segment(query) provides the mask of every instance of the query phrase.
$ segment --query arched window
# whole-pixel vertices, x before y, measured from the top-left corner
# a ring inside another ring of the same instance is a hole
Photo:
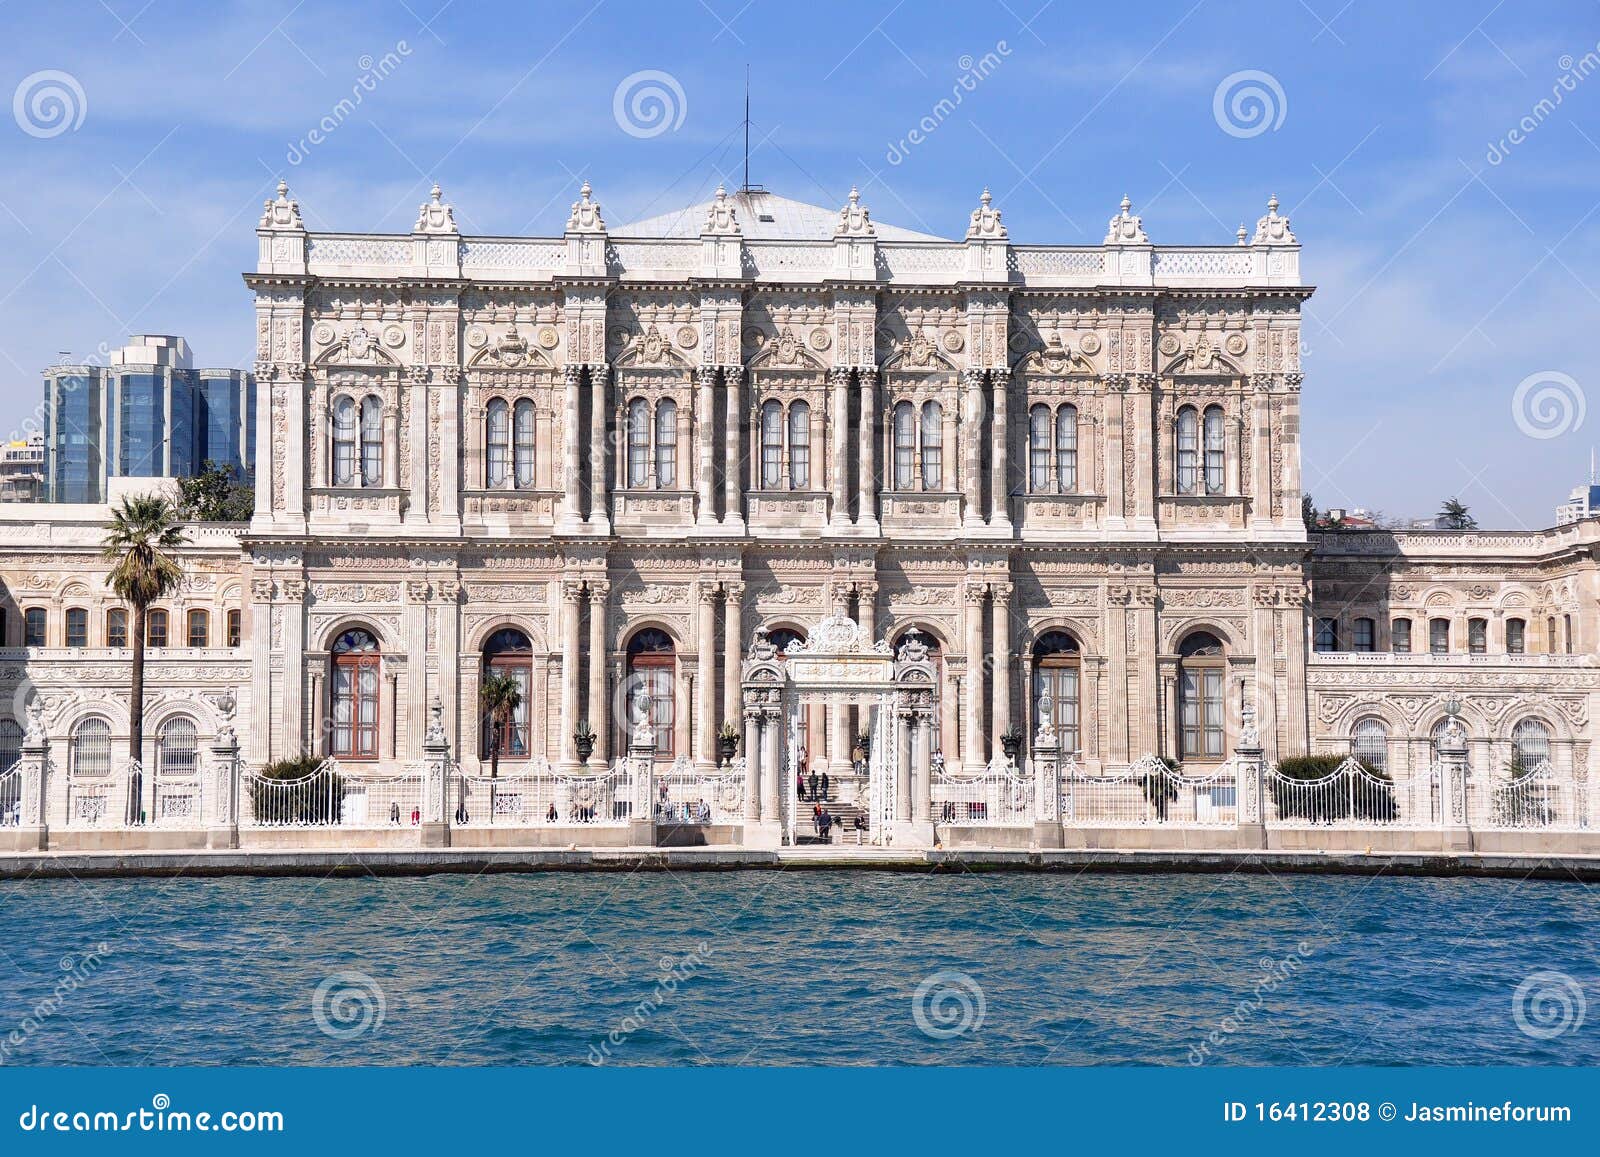
[[[656,450],[655,455],[655,481],[657,489],[673,489],[676,485],[677,415],[677,405],[671,398],[664,398],[657,403],[655,429]]]
[[[24,611],[24,645],[42,647],[47,645],[46,639],[47,615],[45,608],[39,607],[30,607]]]
[[[383,479],[383,405],[378,395],[368,395],[361,402],[360,413],[361,485],[365,487],[381,487]]]
[[[1368,617],[1357,617],[1352,624],[1352,650],[1361,653],[1372,653],[1376,650],[1375,620]]]
[[[88,646],[88,610],[84,608],[68,608],[65,613],[65,646],[76,648],[84,648]]]
[[[147,611],[146,622],[146,646],[152,648],[163,648],[168,646],[169,634],[169,615],[165,609],[154,608]]]
[[[1205,492],[1209,495],[1220,495],[1224,492],[1225,470],[1225,432],[1224,413],[1221,407],[1214,405],[1206,408],[1204,415],[1204,452]]]
[[[920,436],[922,488],[926,491],[939,491],[942,487],[942,408],[939,402],[930,400],[924,403],[921,410],[921,427]]]
[[[1448,653],[1450,648],[1450,622],[1447,618],[1437,617],[1429,620],[1429,648],[1431,653],[1440,654]]]
[[[1057,736],[1060,752],[1073,753],[1080,749],[1080,679],[1081,663],[1079,647],[1075,638],[1066,632],[1052,631],[1044,634],[1034,643],[1034,693],[1036,708],[1036,729],[1043,719],[1042,712],[1048,708]]]
[[[1409,653],[1411,649],[1411,620],[1406,618],[1395,618],[1391,624],[1391,650],[1396,653]]]
[[[1224,755],[1224,703],[1223,686],[1224,664],[1221,642],[1208,632],[1195,632],[1185,638],[1179,648],[1178,706],[1179,710],[1179,759],[1209,761],[1221,760]]]
[[[238,609],[229,609],[226,616],[227,646],[232,647],[237,647],[241,645],[242,637],[242,612]]]
[[[186,646],[193,648],[202,648],[208,646],[209,634],[209,613],[202,609],[192,609],[187,613],[186,634]]]
[[[24,735],[23,729],[14,719],[0,720],[0,775],[4,775],[15,767],[20,758]]]
[[[332,754],[352,759],[376,759],[378,752],[380,656],[378,643],[372,633],[355,627],[340,634],[332,649],[331,707],[332,731]]]
[[[1386,772],[1388,751],[1388,727],[1382,720],[1374,717],[1368,717],[1357,721],[1352,734],[1352,755],[1379,772]]]
[[[783,485],[784,414],[782,404],[775,400],[769,400],[763,404],[761,414],[761,484],[764,489],[779,489]]]
[[[1192,495],[1198,492],[1198,415],[1193,407],[1187,406],[1179,409],[1176,420],[1176,487],[1179,495]]]
[[[531,704],[532,644],[526,633],[514,628],[504,628],[494,632],[483,644],[483,673],[509,676],[517,682],[522,694],[521,702],[510,718],[501,725],[499,737],[499,754],[502,759],[527,759],[530,753],[529,723]],[[494,726],[489,712],[484,711],[481,723],[480,755],[486,759],[490,757]]]
[[[534,403],[528,399],[520,399],[514,409],[514,485],[519,488],[531,488],[535,481],[534,471],[536,436]]]
[[[332,461],[332,479],[335,486],[355,485],[356,477],[357,424],[355,402],[351,397],[342,395],[335,400],[333,408]]]
[[[768,639],[777,648],[778,658],[782,660],[787,647],[795,643],[804,642],[805,636],[800,632],[791,628],[781,627],[769,632]]]
[[[1515,766],[1525,773],[1550,760],[1550,732],[1548,726],[1536,719],[1523,719],[1512,731],[1512,753]]]
[[[1487,654],[1487,620],[1480,618],[1470,618],[1468,622],[1468,649],[1470,654]]]
[[[1031,493],[1046,493],[1049,489],[1050,457],[1051,453],[1051,419],[1049,407],[1041,403],[1031,406],[1029,416],[1029,488]]]
[[[675,647],[670,637],[659,629],[647,628],[636,633],[628,642],[627,653],[630,687],[626,722],[632,722],[635,712],[647,709],[656,740],[657,758],[671,758],[674,753],[674,697]]]
[[[628,448],[627,485],[632,488],[642,488],[648,485],[649,476],[650,420],[650,406],[643,398],[635,398],[629,403],[627,444]]]
[[[101,716],[90,716],[80,721],[72,732],[70,748],[70,771],[73,776],[106,776],[111,772],[111,730],[109,722]]]
[[[808,402],[797,400],[789,407],[789,470],[790,488],[794,490],[807,490],[810,485],[809,471],[810,461],[810,414]]]
[[[106,646],[113,648],[119,648],[128,646],[128,624],[127,611],[123,608],[112,608],[107,611],[106,618]]]
[[[1525,620],[1518,618],[1508,618],[1505,625],[1506,639],[1506,650],[1508,654],[1525,654],[1526,642],[1526,627]]]
[[[893,409],[893,457],[894,489],[899,490],[913,489],[916,442],[915,417],[914,409],[910,401],[900,401]]]
[[[1078,414],[1075,405],[1063,404],[1057,409],[1055,417],[1055,443],[1056,489],[1059,494],[1075,493],[1077,485]]]
[[[191,777],[198,773],[198,746],[196,725],[191,718],[180,715],[171,718],[162,725],[157,737],[157,768],[160,776]]]
[[[510,410],[506,400],[495,398],[489,402],[486,418],[486,485],[490,488],[500,488],[507,485],[510,467]]]

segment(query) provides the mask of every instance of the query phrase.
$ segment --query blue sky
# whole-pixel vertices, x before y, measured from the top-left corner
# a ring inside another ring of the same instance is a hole
[[[1304,246],[1303,269],[1319,291],[1306,310],[1304,408],[1306,483],[1321,505],[1373,506],[1395,516],[1425,514],[1458,493],[1486,526],[1547,526],[1553,505],[1585,477],[1600,423],[1595,337],[1600,324],[1600,11],[1595,2],[1394,4],[1365,0],[1108,4],[995,0],[956,5],[876,0],[500,3],[434,0],[183,4],[165,0],[7,5],[0,72],[14,115],[0,122],[0,429],[14,430],[38,407],[41,369],[67,350],[79,360],[136,332],[184,333],[202,365],[250,365],[253,313],[239,273],[252,266],[260,203],[283,174],[313,229],[408,231],[431,182],[440,181],[465,232],[556,233],[584,176],[616,224],[692,202],[740,170],[744,66],[753,75],[753,180],[796,198],[837,205],[855,182],[878,220],[956,237],[986,183],[1016,240],[1096,244],[1124,192],[1157,243],[1228,243],[1276,191]],[[647,70],[669,74],[670,123],[622,125],[613,104],[623,79]],[[1252,84],[1268,96],[1268,123],[1230,112],[1229,95]],[[934,108],[987,53],[993,64],[947,117]],[[65,124],[26,98],[54,86],[72,105]],[[929,116],[940,123],[908,149],[908,132]],[[338,122],[319,144],[308,135],[326,117]],[[354,112],[334,110],[359,87]]]

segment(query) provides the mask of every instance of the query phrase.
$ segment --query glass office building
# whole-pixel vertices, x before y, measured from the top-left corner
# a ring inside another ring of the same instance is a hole
[[[234,469],[242,479],[253,477],[255,424],[253,375],[239,369],[194,369],[187,342],[179,336],[133,336],[127,346],[112,353],[109,366],[59,365],[45,371],[45,497],[47,501],[87,503],[107,502],[112,478],[185,477],[197,475],[208,461]]]

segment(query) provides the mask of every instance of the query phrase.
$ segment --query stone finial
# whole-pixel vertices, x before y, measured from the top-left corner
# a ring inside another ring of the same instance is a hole
[[[1243,705],[1241,713],[1241,725],[1238,748],[1254,752],[1260,750],[1261,742],[1254,704],[1247,702]]]
[[[835,237],[862,236],[875,236],[875,230],[870,219],[870,210],[860,203],[860,195],[857,187],[851,186],[847,204],[840,211],[840,221],[835,231]]]
[[[592,188],[586,179],[580,188],[580,199],[572,204],[571,213],[565,230],[570,233],[603,233],[607,230],[601,214],[601,205],[592,198]]]
[[[985,187],[980,198],[980,206],[972,211],[966,237],[970,239],[991,239],[1002,240],[1007,238],[1007,231],[1001,220],[1001,211],[991,207],[993,199],[989,189]]]
[[[1291,229],[1289,217],[1278,215],[1279,201],[1274,193],[1269,200],[1267,214],[1259,219],[1253,241],[1257,245],[1288,245],[1299,244]]]
[[[425,744],[431,746],[439,746],[447,743],[443,720],[443,703],[436,693],[429,701],[429,717],[425,737]]]
[[[277,200],[267,200],[264,204],[264,212],[257,228],[268,230],[291,230],[304,231],[304,225],[300,213],[298,201],[288,198],[288,186],[286,180],[280,179],[277,186]]]
[[[418,218],[413,231],[417,233],[444,234],[454,234],[459,232],[453,216],[453,208],[442,201],[442,190],[436,182],[432,187],[429,201],[421,205]]]
[[[724,184],[719,183],[714,197],[708,208],[703,235],[711,235],[726,236],[739,235],[742,231],[737,219],[735,204],[728,198]]]
[[[1146,245],[1150,243],[1142,225],[1142,218],[1131,214],[1132,202],[1126,194],[1121,200],[1119,213],[1110,219],[1104,244]]]
[[[37,746],[46,743],[43,696],[36,693],[28,701],[25,708],[26,726],[24,741],[28,746]]]
[[[1236,232],[1237,245],[1242,246],[1246,245],[1248,236],[1246,226],[1241,222]]]

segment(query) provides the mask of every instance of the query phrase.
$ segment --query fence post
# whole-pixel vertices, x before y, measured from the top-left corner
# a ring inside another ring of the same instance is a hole
[[[1472,849],[1472,841],[1467,814],[1467,734],[1458,717],[1459,704],[1453,699],[1446,703],[1447,720],[1438,740],[1441,775],[1442,813],[1445,851],[1464,851]]]
[[[1237,825],[1239,847],[1261,849],[1267,846],[1264,812],[1265,771],[1263,750],[1260,739],[1254,706],[1246,703],[1242,711],[1240,738],[1235,748]]]
[[[212,762],[212,790],[208,793],[202,789],[202,801],[208,812],[206,819],[207,835],[206,847],[214,849],[237,849],[239,845],[239,749],[236,735],[230,723],[225,723],[218,731],[211,744]]]
[[[1063,846],[1063,834],[1060,814],[1059,741],[1051,723],[1047,718],[1034,738],[1032,746],[1032,759],[1034,775],[1034,809],[1033,842],[1038,848],[1059,848]]]
[[[631,730],[627,751],[627,758],[632,779],[633,799],[629,814],[629,845],[639,847],[653,847],[656,842],[654,814],[655,804],[653,773],[656,750],[655,729],[647,717]]]
[[[20,814],[15,847],[17,851],[48,850],[48,813],[47,809],[48,773],[48,742],[43,733],[31,728],[24,738],[17,767],[20,778]]]
[[[424,759],[421,840],[422,847],[442,848],[451,846],[450,817],[448,804],[450,749],[443,722],[443,706],[439,697],[434,694],[429,705],[429,720],[422,748]]]

